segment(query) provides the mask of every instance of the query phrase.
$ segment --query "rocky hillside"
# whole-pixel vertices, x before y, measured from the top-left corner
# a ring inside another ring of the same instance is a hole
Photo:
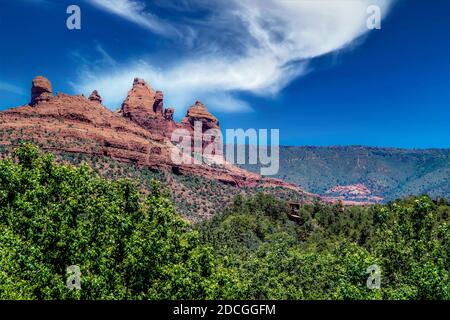
[[[323,195],[324,199],[344,199],[351,202],[384,202],[410,195],[428,194],[432,196],[444,196],[450,199],[450,149],[409,149],[381,148],[357,146],[350,146],[346,147],[280,147],[280,170],[276,177],[297,185],[307,191]],[[259,170],[258,166],[244,164],[243,168],[254,171]]]
[[[164,97],[162,92],[153,90],[144,80],[136,78],[120,109],[114,112],[103,106],[101,96],[97,91],[93,91],[89,98],[79,95],[71,95],[60,93],[54,95],[50,81],[40,76],[32,80],[31,100],[28,104],[0,112],[0,146],[4,156],[23,141],[30,141],[45,151],[50,151],[65,159],[75,162],[81,159],[91,163],[105,163],[99,171],[116,177],[120,176],[107,165],[112,162],[128,176],[130,171],[141,173],[147,170],[164,173],[173,188],[177,192],[173,176],[197,177],[229,186],[237,191],[248,188],[285,188],[299,194],[304,193],[297,187],[277,179],[268,179],[234,166],[223,161],[214,165],[204,164],[177,164],[172,161],[171,153],[175,147],[170,138],[174,129],[183,129],[190,134],[194,129],[194,122],[200,121],[203,132],[209,129],[219,129],[219,121],[207,110],[206,106],[199,101],[189,108],[185,117],[179,124],[173,120],[174,109],[164,107]],[[194,192],[183,193],[188,198],[180,200],[187,201],[201,215],[201,209],[205,209],[206,215],[213,212],[207,208],[212,206]],[[187,204],[185,208],[195,215]]]

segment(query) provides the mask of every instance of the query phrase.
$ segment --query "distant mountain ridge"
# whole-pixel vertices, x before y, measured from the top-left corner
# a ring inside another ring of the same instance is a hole
[[[281,146],[280,151],[280,171],[275,177],[294,184],[307,191],[323,195],[325,199],[329,198],[344,199],[350,201],[363,202],[367,201],[372,202],[388,201],[410,195],[428,194],[433,197],[438,196],[450,197],[450,149],[409,149],[354,146],[316,147],[308,146]],[[362,185],[369,190],[370,194],[361,194],[348,192],[349,188]],[[259,165],[240,165],[250,171],[259,171]],[[369,197],[376,197],[374,201]]]
[[[24,105],[0,111],[0,159],[9,156],[16,147],[27,141],[44,151],[54,153],[59,160],[68,161],[75,164],[86,162],[102,175],[115,179],[125,177],[131,178],[147,190],[151,187],[150,179],[155,178],[163,182],[170,190],[176,206],[180,213],[192,221],[208,217],[222,209],[234,196],[242,193],[254,194],[260,191],[266,191],[284,195],[290,199],[315,199],[316,195],[307,194],[296,186],[275,178],[265,178],[258,174],[244,170],[225,161],[214,163],[191,161],[187,163],[174,161],[173,152],[178,150],[172,140],[172,133],[177,129],[190,139],[198,126],[205,136],[210,129],[220,129],[218,119],[211,114],[203,103],[197,101],[188,109],[185,117],[179,123],[173,120],[174,109],[164,107],[164,97],[163,92],[155,90],[142,79],[135,78],[133,84],[120,108],[114,112],[104,106],[99,92],[94,90],[89,97],[59,93],[55,95],[50,81],[44,77],[38,76],[31,81],[31,101]],[[212,139],[201,143],[200,151],[214,141]],[[194,160],[194,152],[185,155],[190,160]]]

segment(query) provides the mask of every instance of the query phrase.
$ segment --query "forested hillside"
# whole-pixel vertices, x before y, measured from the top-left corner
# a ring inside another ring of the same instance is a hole
[[[131,180],[112,181],[101,177],[86,165],[76,166],[56,163],[51,154],[42,154],[30,145],[25,145],[14,152],[13,158],[0,161],[0,299],[382,299],[450,299],[450,206],[447,199],[433,200],[426,196],[408,198],[388,204],[363,207],[344,207],[338,204],[333,206],[317,201],[301,207],[296,222],[289,220],[287,203],[263,193],[253,197],[235,197],[233,204],[211,219],[197,224],[189,224],[180,218],[163,186],[155,181],[145,193]],[[381,278],[380,289],[367,288],[369,266],[378,268]],[[74,267],[78,269],[79,288],[71,287]]]
[[[276,177],[298,185],[307,191],[323,195],[330,189],[339,185],[344,186],[359,184],[363,184],[371,191],[372,195],[383,197],[386,202],[410,195],[416,195],[427,194],[433,197],[440,196],[450,197],[450,149],[401,149],[354,146],[336,147],[293,147],[280,147],[280,169]],[[259,166],[246,164],[241,167],[251,171],[259,172]]]

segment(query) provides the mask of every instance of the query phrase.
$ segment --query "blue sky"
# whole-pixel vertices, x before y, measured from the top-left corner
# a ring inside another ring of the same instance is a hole
[[[326,1],[226,0],[83,0],[79,1],[19,0],[0,2],[0,110],[29,102],[30,80],[38,74],[50,78],[55,91],[88,94],[96,88],[110,109],[117,109],[125,97],[134,77],[143,77],[153,87],[164,91],[167,106],[174,106],[178,121],[189,106],[200,98],[219,119],[223,128],[280,128],[280,142],[285,145],[365,145],[416,148],[450,147],[450,39],[449,34],[450,2],[446,0],[332,0]],[[71,3],[81,7],[81,30],[67,30],[66,25],[66,9]],[[383,17],[380,30],[367,30],[367,7],[374,3],[380,6]]]

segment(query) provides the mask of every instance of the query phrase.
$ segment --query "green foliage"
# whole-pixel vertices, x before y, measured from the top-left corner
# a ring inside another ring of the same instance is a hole
[[[17,165],[11,160],[0,161],[0,299],[195,299],[214,298],[221,293],[219,270],[210,247],[199,244],[198,233],[189,229],[188,224],[176,215],[172,205],[158,184],[154,183],[150,194],[145,198],[131,181],[123,180],[112,182],[101,178],[85,165],[77,167],[56,164],[51,155],[41,155],[32,145],[25,145],[16,151]],[[66,268],[75,264],[81,268],[81,290],[69,290],[66,284],[67,279]]]
[[[128,179],[106,180],[82,162],[78,167],[56,163],[52,155],[43,155],[31,145],[25,144],[13,153],[13,158],[0,161],[0,299],[450,299],[450,205],[446,199],[431,200],[428,196],[406,198],[384,205],[345,208],[340,205],[328,205],[320,202],[306,203],[298,213],[299,218],[296,222],[289,220],[287,203],[264,193],[251,197],[237,195],[223,213],[191,226],[176,214],[168,192],[156,181],[148,184],[146,193],[140,191],[142,186]],[[81,273],[81,290],[67,288],[67,266],[79,265]],[[369,289],[366,284],[368,278],[367,267],[377,264],[381,271],[381,289]],[[180,177],[186,186],[199,187],[208,196],[207,186],[202,180]],[[150,180],[154,173],[143,173]],[[110,164],[101,167],[111,168]]]
[[[342,208],[321,203],[307,204],[299,211],[300,220],[299,225],[286,219],[286,207],[279,201],[267,196],[259,196],[249,199],[236,198],[233,206],[224,213],[198,226],[203,236],[203,242],[213,245],[223,265],[239,271],[240,280],[243,285],[245,298],[254,299],[450,299],[450,281],[449,276],[450,256],[449,203],[443,200],[433,201],[428,197],[410,198],[387,205]],[[376,264],[381,270],[381,289],[369,289],[366,282],[369,276],[366,268]]]

